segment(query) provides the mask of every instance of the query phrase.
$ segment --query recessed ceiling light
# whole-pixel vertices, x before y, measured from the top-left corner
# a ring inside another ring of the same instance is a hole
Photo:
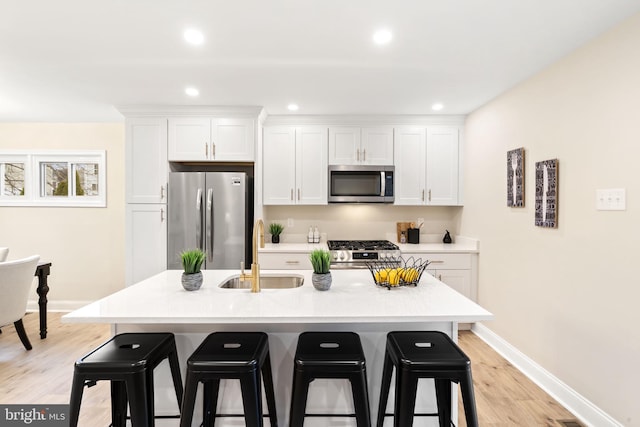
[[[431,106],[432,110],[437,111],[442,110],[444,106],[440,103],[436,103]]]
[[[184,37],[187,42],[193,45],[199,45],[203,44],[204,40],[204,36],[202,32],[196,29],[188,29],[184,31]]]
[[[193,87],[187,87],[185,90],[185,92],[188,96],[195,97],[199,95],[199,91],[197,88]]]
[[[388,30],[386,29],[382,29],[377,31],[373,34],[373,40],[375,44],[382,45],[387,44],[391,41],[393,36],[392,33]]]
[[[292,103],[287,106],[287,109],[290,111],[295,111],[299,110],[299,106],[296,104]]]

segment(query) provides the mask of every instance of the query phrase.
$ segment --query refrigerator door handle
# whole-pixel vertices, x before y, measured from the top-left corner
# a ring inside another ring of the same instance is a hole
[[[196,198],[196,240],[199,249],[204,250],[204,244],[202,230],[202,189],[198,187]]]
[[[213,189],[209,188],[207,191],[207,202],[206,221],[207,243],[211,246],[205,250],[207,256],[207,262],[213,262],[214,231],[213,228]]]

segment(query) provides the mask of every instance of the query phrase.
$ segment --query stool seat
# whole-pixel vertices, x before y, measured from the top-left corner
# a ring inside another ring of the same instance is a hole
[[[244,411],[243,415],[247,426],[263,426],[261,375],[264,381],[266,398],[271,426],[277,427],[275,400],[267,334],[259,332],[217,332],[208,335],[187,361],[187,371],[185,387],[185,395],[182,406],[181,427],[191,427],[198,384],[203,382],[203,410],[204,418],[203,423],[204,427],[214,426],[216,416],[235,416],[227,414],[216,414],[220,379],[236,379],[240,380]]]
[[[357,427],[370,427],[370,410],[369,405],[365,358],[360,339],[356,333],[350,332],[307,332],[300,334],[295,355],[291,406],[290,427],[302,427],[306,413],[306,407],[309,384],[317,378],[332,379],[348,379],[351,385],[355,409],[355,414],[312,414],[316,417],[349,416],[356,416]]]
[[[112,414],[112,426],[117,427],[125,427],[128,401],[129,403],[132,423],[134,427],[154,426],[154,411],[153,370],[165,359],[169,360],[174,386],[179,407],[183,397],[183,391],[179,364],[174,335],[170,333],[123,333],[115,336],[75,362],[70,401],[70,427],[77,426],[84,386],[91,386],[101,380],[111,380]]]
[[[394,413],[394,427],[412,426],[414,416],[438,416],[440,427],[451,426],[451,382],[460,383],[467,427],[478,427],[470,360],[451,338],[442,332],[434,331],[397,331],[388,333],[387,338],[377,422],[377,427],[382,427],[384,421],[392,373],[395,367],[396,375]],[[417,386],[419,378],[433,378],[435,383],[438,412],[434,414],[414,414]]]

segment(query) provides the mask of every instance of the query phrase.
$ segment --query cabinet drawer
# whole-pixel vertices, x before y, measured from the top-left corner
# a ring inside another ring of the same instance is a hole
[[[402,253],[402,258],[407,259],[412,256],[416,259],[421,258],[424,260],[428,260],[431,262],[427,269],[471,269],[471,254],[432,253],[410,253]]]
[[[312,269],[311,263],[309,259],[309,254],[305,253],[260,253],[258,258],[261,270],[270,269],[284,269],[307,270]]]

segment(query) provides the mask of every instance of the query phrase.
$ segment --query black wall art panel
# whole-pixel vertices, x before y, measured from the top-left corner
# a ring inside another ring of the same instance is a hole
[[[524,170],[524,148],[520,148],[508,151],[507,156],[507,207],[524,207],[525,203]]]
[[[536,162],[535,173],[536,180],[535,189],[535,225],[542,227],[557,228],[558,212],[558,159],[553,159],[539,162]]]

